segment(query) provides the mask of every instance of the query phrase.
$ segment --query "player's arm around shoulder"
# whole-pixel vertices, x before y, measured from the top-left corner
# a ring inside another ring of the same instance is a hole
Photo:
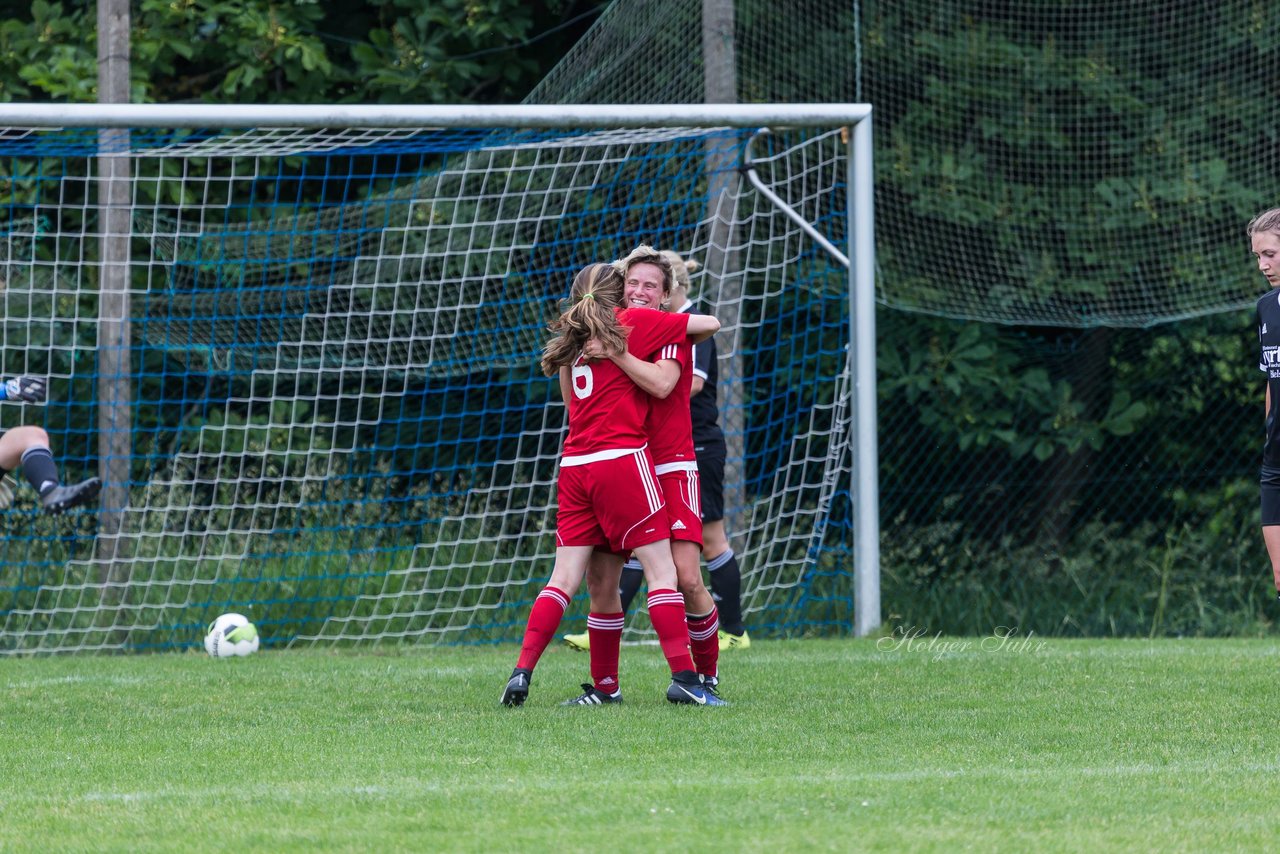
[[[718,331],[721,325],[718,319],[710,315],[697,315],[689,314],[688,319],[687,334],[692,343],[697,344],[708,339]]]
[[[607,358],[614,362],[632,381],[644,391],[655,398],[664,399],[673,391],[681,375],[682,366],[677,359],[662,358],[655,363],[644,360],[629,351],[619,355],[606,354],[598,342],[592,339],[584,350],[584,355],[590,358]]]
[[[665,399],[671,394],[679,380],[682,368],[679,362],[673,359],[662,359],[655,363],[645,361],[628,352],[621,356],[612,357],[614,361],[634,383],[651,396],[660,399]]]

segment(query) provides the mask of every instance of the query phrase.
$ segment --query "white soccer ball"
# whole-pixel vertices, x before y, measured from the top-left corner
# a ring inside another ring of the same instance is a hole
[[[209,626],[203,643],[208,654],[216,658],[226,658],[238,656],[246,656],[258,650],[259,646],[259,637],[256,628],[244,615],[237,613],[225,613],[215,619]]]

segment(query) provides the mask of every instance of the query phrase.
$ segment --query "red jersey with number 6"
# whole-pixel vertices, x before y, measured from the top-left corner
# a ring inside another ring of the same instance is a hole
[[[646,424],[651,398],[608,358],[589,363],[580,356],[570,370],[571,397],[567,402],[569,413],[569,433],[563,448],[563,456],[577,456],[610,450],[642,448],[647,442]],[[656,311],[645,308],[626,308],[617,311],[620,324],[629,328],[627,350],[642,360],[655,361],[663,347],[687,342],[688,316]]]

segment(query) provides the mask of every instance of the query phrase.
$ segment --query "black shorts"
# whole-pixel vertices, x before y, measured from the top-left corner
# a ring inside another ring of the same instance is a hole
[[[1261,469],[1260,481],[1261,487],[1261,526],[1275,526],[1280,525],[1280,467],[1274,467],[1263,465]]]
[[[724,519],[724,474],[726,453],[723,447],[710,446],[695,448],[698,469],[701,498],[702,522],[714,522]]]

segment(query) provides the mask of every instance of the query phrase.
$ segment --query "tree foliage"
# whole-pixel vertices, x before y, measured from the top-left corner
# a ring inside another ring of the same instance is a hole
[[[518,101],[587,27],[606,0],[192,0],[133,0],[131,7],[131,89],[133,102],[302,103],[504,103]],[[96,3],[89,0],[6,0],[0,3],[0,100],[90,102],[97,98]]]
[[[971,0],[865,0],[800,41],[770,35],[769,48],[739,80],[744,97],[867,102],[875,108],[880,476],[885,542],[939,539],[952,553],[1015,561],[1077,547],[1087,524],[1115,525],[1110,535],[1144,537],[1178,521],[1226,540],[1255,520],[1256,502],[1238,489],[1241,478],[1256,477],[1262,405],[1250,315],[1232,307],[1264,284],[1250,263],[1243,226],[1256,211],[1274,204],[1275,131],[1269,108],[1280,7],[1241,0],[1211,4],[1180,0],[1135,4]],[[766,4],[739,0],[739,33],[780,29]],[[1137,292],[1158,302],[1159,315],[1114,319]],[[793,5],[795,15],[812,22],[837,5],[813,0]],[[1209,512],[1236,523],[1233,533],[1201,523]],[[857,48],[856,72],[837,73],[852,44]],[[1019,552],[998,547],[1005,536],[1020,546]],[[1168,549],[1156,535],[1152,553]],[[787,73],[756,74],[762,66]]]

